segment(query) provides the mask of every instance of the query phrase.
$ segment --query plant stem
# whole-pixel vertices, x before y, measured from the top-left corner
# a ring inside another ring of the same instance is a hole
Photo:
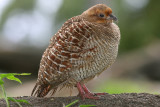
[[[65,107],[69,107],[74,104],[78,102],[78,100],[76,100],[71,103],[65,106]]]
[[[22,107],[22,105],[15,99],[11,97],[8,97],[8,100],[10,100],[14,102],[20,107]]]
[[[5,88],[4,90],[4,85],[3,84],[1,85],[2,91],[3,92],[7,105],[7,107],[10,107],[8,99],[6,95]]]

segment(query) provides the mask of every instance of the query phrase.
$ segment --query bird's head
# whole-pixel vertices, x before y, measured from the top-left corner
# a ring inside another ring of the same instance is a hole
[[[82,17],[83,15],[84,17],[87,21],[96,23],[101,24],[112,23],[113,21],[117,21],[117,19],[112,13],[112,9],[104,4],[98,4],[90,8],[82,13]]]

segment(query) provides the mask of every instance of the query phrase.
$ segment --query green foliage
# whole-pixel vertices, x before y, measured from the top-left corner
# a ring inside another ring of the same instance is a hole
[[[22,74],[16,73],[8,73],[6,74],[0,74],[0,85],[5,99],[7,106],[8,107],[10,107],[9,103],[9,99],[10,100],[14,102],[16,102],[19,107],[22,107],[20,103],[21,102],[29,104],[29,102],[25,100],[17,100],[11,97],[7,97],[6,92],[4,88],[4,83],[3,78],[7,78],[7,79],[16,81],[20,83],[22,83],[19,78],[15,77],[17,75],[29,75],[32,73],[20,73]]]

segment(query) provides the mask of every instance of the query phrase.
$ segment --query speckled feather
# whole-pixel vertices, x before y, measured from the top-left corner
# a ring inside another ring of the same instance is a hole
[[[120,37],[120,32],[118,26],[114,23],[99,24],[92,22],[90,22],[87,20],[81,15],[72,18],[65,22],[59,31],[51,38],[50,43],[48,47],[44,53],[41,60],[40,65],[37,82],[32,92],[32,96],[33,94],[39,97],[42,97],[48,94],[48,92],[52,90],[53,95],[54,94],[59,86],[65,87],[73,87],[75,86],[77,82],[84,83],[85,83],[108,68],[115,60],[118,52],[118,48]]]

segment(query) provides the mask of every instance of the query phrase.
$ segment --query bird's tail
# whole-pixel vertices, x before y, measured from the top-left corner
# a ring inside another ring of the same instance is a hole
[[[55,88],[51,88],[51,85],[38,85],[37,82],[33,89],[31,95],[32,96],[42,97],[46,96],[49,92],[51,90],[52,89],[52,94],[54,94],[56,92],[57,88]]]

